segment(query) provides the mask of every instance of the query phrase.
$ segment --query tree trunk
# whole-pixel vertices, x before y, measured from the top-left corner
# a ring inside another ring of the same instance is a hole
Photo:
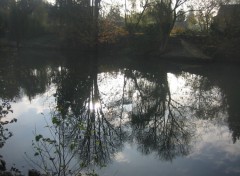
[[[164,53],[166,49],[170,36],[172,30],[175,24],[177,17],[176,10],[177,9],[173,10],[173,18],[170,24],[169,25],[169,26],[165,32],[164,32],[162,41],[160,45],[159,52],[160,50],[160,54]]]
[[[169,39],[169,35],[165,35],[167,36],[164,36],[162,42],[161,42],[159,50],[160,54],[163,54],[165,52]]]
[[[98,42],[99,27],[98,23],[99,15],[99,11],[100,1],[102,0],[95,0],[94,7],[94,45],[96,53],[98,50],[98,44],[99,40]]]

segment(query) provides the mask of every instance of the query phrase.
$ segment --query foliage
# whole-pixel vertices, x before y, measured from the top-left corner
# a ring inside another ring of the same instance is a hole
[[[99,41],[101,43],[108,44],[112,44],[116,43],[119,39],[128,35],[128,32],[125,30],[124,25],[124,19],[125,18],[121,17],[120,10],[118,6],[114,7],[113,5],[110,10],[106,17],[102,18],[100,21]]]
[[[18,47],[23,40],[38,36],[48,32],[57,33],[62,42],[61,44],[65,47],[76,48],[84,48],[95,47],[98,42],[106,44],[107,43],[116,43],[121,38],[126,37],[127,34],[142,33],[146,33],[147,36],[156,36],[159,46],[163,51],[165,47],[169,36],[177,17],[184,18],[183,13],[177,13],[178,8],[188,0],[165,1],[167,0],[145,0],[139,1],[142,10],[137,10],[137,1],[131,0],[132,9],[128,10],[125,3],[125,20],[122,16],[122,13],[119,6],[109,5],[109,10],[102,13],[103,14],[108,14],[104,16],[99,16],[100,6],[100,0],[93,1],[87,0],[57,0],[55,5],[51,5],[42,0],[22,0],[16,1],[12,0],[7,10],[8,22],[6,27],[5,19],[1,20],[2,13],[0,9],[0,29],[2,34],[8,33],[8,35],[11,39],[16,40]],[[124,30],[124,23],[126,28]]]
[[[172,29],[171,34],[178,35],[182,34],[187,31],[186,30],[184,27],[176,26],[178,27],[175,27]]]
[[[31,1],[29,0],[22,0],[18,1],[12,2],[9,8],[9,20],[8,24],[9,33],[9,37],[17,42],[18,46],[19,45],[21,41],[28,38],[35,37],[39,35],[44,33],[47,27],[47,11],[48,7],[46,3],[44,1],[40,0]]]
[[[59,176],[72,175],[76,176],[77,175],[81,175],[80,173],[82,170],[82,166],[79,165],[75,159],[76,152],[72,152],[75,146],[71,144],[68,144],[68,140],[65,136],[65,131],[68,125],[63,121],[58,121],[55,115],[52,119],[52,125],[49,124],[45,118],[46,124],[46,128],[48,129],[51,136],[49,137],[44,137],[43,135],[35,133],[35,140],[32,141],[33,151],[35,159],[34,159],[25,152],[25,155],[30,164],[34,164],[33,167],[45,174],[53,176],[55,175]]]
[[[10,6],[13,2],[13,0],[1,0],[0,3],[0,37],[4,37],[4,36],[6,33],[8,29],[8,22],[9,10],[8,10]]]
[[[155,41],[157,41],[160,53],[164,52],[171,32],[177,19],[184,18],[184,15],[181,10],[177,14],[178,8],[180,8],[185,2],[186,4],[187,0],[175,0],[177,1],[169,0],[170,1],[162,0],[144,0],[146,1],[142,1],[142,6],[141,4],[142,10],[138,13],[132,13],[137,17],[133,18],[132,15],[130,16],[130,20],[127,20],[130,25],[128,23],[127,25],[130,30],[129,33],[139,32],[139,30],[137,29],[145,28],[147,32],[147,35],[151,34],[149,35],[155,36]],[[137,2],[133,1],[133,4]],[[136,25],[134,25],[130,24],[132,23]]]
[[[110,21],[106,20],[104,20],[101,22],[101,26],[99,36],[99,41],[100,43],[113,44],[115,43],[121,38],[128,35],[128,33],[123,27],[119,27],[115,25],[115,24]]]
[[[26,40],[33,38],[40,37],[46,34],[54,36],[56,41],[61,41],[60,45],[66,48],[73,48],[86,49],[93,48],[99,44],[109,44],[118,43],[123,38],[134,39],[134,36],[141,34],[143,40],[158,49],[160,53],[164,52],[169,39],[170,33],[182,33],[185,27],[178,26],[174,27],[177,22],[185,23],[188,29],[195,31],[199,30],[203,33],[210,34],[214,15],[215,16],[220,5],[232,3],[228,0],[199,0],[201,1],[192,0],[193,3],[188,4],[191,0],[127,0],[123,2],[119,2],[120,5],[105,3],[106,8],[104,9],[101,0],[92,1],[88,0],[56,0],[56,4],[49,4],[43,0],[1,0],[0,5],[0,36],[9,38],[17,42],[18,46]],[[239,30],[235,29],[227,32],[237,34]],[[187,13],[188,9],[182,7],[186,4],[191,12]],[[143,42],[133,41],[138,45],[142,45]],[[234,3],[238,3],[236,0]]]
[[[221,6],[219,10],[218,15],[214,18],[214,22],[212,24],[211,29],[213,30],[214,34],[217,34],[218,36],[225,37],[230,39],[232,38],[236,38],[240,36],[239,34],[240,28],[240,22],[237,20],[240,16],[240,5],[229,5],[227,6]]]
[[[193,11],[190,11],[187,16],[186,19],[188,29],[192,30],[196,29],[197,20]]]
[[[190,5],[192,10],[196,11],[196,15],[197,23],[201,31],[201,32],[206,33],[210,33],[210,28],[213,21],[213,17],[216,15],[218,10],[221,5],[230,3],[230,1],[228,0],[204,0],[198,1],[192,0],[191,5]]]
[[[4,125],[6,125],[10,123],[13,123],[17,121],[17,119],[15,119],[15,118],[9,121],[5,120],[2,119],[7,116],[9,113],[9,112],[13,113],[13,109],[12,111],[10,103],[8,100],[4,99],[2,101],[1,99],[0,112],[0,148],[4,146],[5,141],[13,135],[14,134],[7,129],[9,128],[4,128]]]
[[[163,43],[164,39],[165,40],[164,38],[169,35],[170,31],[171,33],[173,19],[172,8],[170,8],[167,4],[163,3],[157,3],[154,7],[154,8],[150,10],[149,14],[152,19],[153,19],[155,23],[154,27],[157,29],[155,31],[159,34],[157,35]]]
[[[71,1],[71,3],[67,3],[67,1],[63,1],[59,2],[57,0],[57,4],[59,4],[59,7],[57,11],[57,20],[58,22],[56,28],[60,36],[60,37],[63,41],[65,46],[69,45],[70,46],[75,47],[83,45],[92,45],[94,41],[94,37],[93,30],[94,26],[93,21],[92,9],[90,5],[91,4],[86,4],[86,1],[82,0],[81,1],[75,2],[76,1]]]

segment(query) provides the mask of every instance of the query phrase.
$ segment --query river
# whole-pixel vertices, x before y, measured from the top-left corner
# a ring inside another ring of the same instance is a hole
[[[36,51],[10,52],[4,51],[0,57],[0,96],[1,108],[0,159],[6,161],[6,169],[26,175],[29,169],[35,168],[43,173],[74,175],[81,173],[95,173],[101,176],[129,176],[136,175],[141,176],[150,175],[183,176],[187,175],[196,176],[209,175],[213,176],[240,175],[240,108],[238,102],[240,98],[240,70],[238,65],[212,63],[207,65],[182,64],[170,62],[151,62],[147,57],[144,65],[137,62],[127,62],[115,61],[120,57],[113,57],[104,62],[104,58],[97,59],[92,56],[56,52]]]

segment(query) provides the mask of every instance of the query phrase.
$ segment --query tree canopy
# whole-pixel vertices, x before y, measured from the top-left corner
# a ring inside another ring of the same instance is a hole
[[[53,35],[57,36],[60,45],[66,48],[90,48],[95,47],[99,44],[109,45],[116,44],[124,38],[141,38],[150,44],[161,53],[165,51],[171,32],[177,22],[186,23],[190,29],[197,29],[202,32],[209,33],[215,16],[220,6],[226,4],[239,3],[239,1],[221,0],[202,0],[198,1],[194,0],[134,0],[116,1],[115,3],[105,0],[56,0],[53,4],[43,0],[2,0],[0,5],[0,37],[16,41],[18,47],[22,42],[29,39],[49,35]]]

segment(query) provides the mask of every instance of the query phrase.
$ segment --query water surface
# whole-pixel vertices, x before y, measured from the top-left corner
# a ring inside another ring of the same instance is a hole
[[[240,113],[238,101],[240,97],[239,66],[229,65],[177,65],[173,63],[149,63],[145,66],[132,63],[117,64],[113,62],[102,62],[102,57],[96,63],[96,58],[89,56],[79,56],[52,52],[48,53],[34,51],[27,51],[19,53],[6,53],[1,56],[0,77],[0,97],[2,105],[2,122],[11,121],[14,123],[1,124],[1,158],[6,161],[8,170],[12,167],[19,169],[25,175],[28,169],[35,168],[42,171],[57,172],[65,171],[70,175],[74,175],[78,172],[93,171],[102,176],[123,175],[127,176],[140,175],[240,175],[240,145],[239,141],[240,131]]]

